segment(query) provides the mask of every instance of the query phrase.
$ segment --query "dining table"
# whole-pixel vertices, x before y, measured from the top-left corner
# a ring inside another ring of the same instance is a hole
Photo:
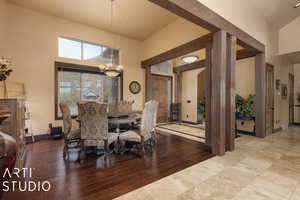
[[[114,131],[118,133],[122,130],[127,130],[134,129],[137,125],[141,119],[140,115],[137,113],[118,112],[116,113],[109,113],[108,116],[108,122],[109,130],[116,130]],[[79,115],[76,119],[76,120],[80,125],[81,120]]]

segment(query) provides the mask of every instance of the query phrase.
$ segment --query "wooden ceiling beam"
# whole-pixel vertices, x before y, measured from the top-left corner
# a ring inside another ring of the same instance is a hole
[[[142,61],[142,68],[150,67],[150,66],[164,62],[168,60],[174,59],[187,54],[201,49],[206,48],[207,44],[211,44],[212,40],[212,34],[208,34],[206,35],[201,37],[184,44],[172,49],[158,55],[146,60]]]
[[[181,65],[173,68],[173,71],[175,74],[180,73],[191,70],[198,69],[198,68],[207,67],[205,66],[206,64],[205,59],[201,60],[199,60],[195,62],[188,64]],[[246,59],[247,58],[254,57],[256,56],[256,52],[251,51],[246,49],[242,49],[237,51],[236,60]]]
[[[259,52],[265,52],[265,45],[260,42],[228,21],[224,18],[213,11],[203,4],[196,0],[148,0],[154,3],[185,19],[198,25],[214,33],[215,32],[222,30],[228,33],[237,37],[237,43],[241,46],[248,49],[255,50]]]

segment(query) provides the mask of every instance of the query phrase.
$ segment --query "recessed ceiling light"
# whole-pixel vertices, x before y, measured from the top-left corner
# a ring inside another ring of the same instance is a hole
[[[198,56],[192,55],[187,55],[189,56],[185,56],[181,58],[182,61],[186,63],[192,63],[196,61],[197,59],[198,61]]]
[[[299,2],[293,7],[296,8],[300,7],[300,2]]]

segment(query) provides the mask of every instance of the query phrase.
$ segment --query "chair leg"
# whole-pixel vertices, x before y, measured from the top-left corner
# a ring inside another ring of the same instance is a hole
[[[108,142],[107,140],[104,140],[104,159],[106,164],[109,159],[110,155],[109,151]]]
[[[81,146],[80,154],[79,159],[80,163],[83,163],[85,158],[85,148],[84,141],[82,141]]]
[[[141,157],[144,157],[145,155],[145,145],[143,141],[140,146],[141,150],[140,149],[141,153]]]
[[[67,148],[65,143],[63,150],[63,158],[64,160],[68,160],[67,155]]]

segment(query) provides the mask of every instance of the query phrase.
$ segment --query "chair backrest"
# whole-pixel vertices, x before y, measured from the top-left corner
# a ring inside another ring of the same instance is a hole
[[[132,106],[132,104],[135,102],[133,101],[121,101],[116,104],[118,104],[117,108],[118,106],[118,111],[122,113],[131,113],[133,111]]]
[[[72,121],[71,114],[68,104],[64,102],[60,102],[59,105],[62,115],[63,121],[63,128],[64,134],[68,134],[71,131],[72,127]]]
[[[119,112],[118,109],[118,103],[112,103],[108,104],[108,113],[111,115],[115,114]]]
[[[107,104],[100,103],[96,102],[86,102],[88,103],[84,103],[78,104],[79,115],[81,122],[81,138],[85,140],[106,140],[108,137],[108,129],[107,108]]]
[[[153,128],[154,130],[157,124],[157,117],[158,107],[159,103],[156,101],[152,100],[152,104],[153,114]]]
[[[151,136],[151,133],[154,129],[156,125],[156,121],[157,109],[158,103],[155,101],[149,101],[145,103],[145,106],[143,110],[141,126],[141,132],[142,134],[146,134],[150,136]]]

